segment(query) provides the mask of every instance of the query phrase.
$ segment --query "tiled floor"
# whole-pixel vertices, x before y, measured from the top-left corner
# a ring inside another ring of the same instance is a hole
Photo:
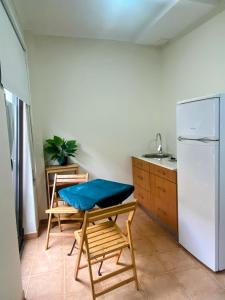
[[[140,209],[138,209],[135,216],[133,225],[133,236],[136,252],[136,261],[138,272],[138,276],[140,287],[140,291],[136,291],[134,283],[130,283],[99,298],[109,300],[113,299],[120,300],[140,299],[161,300],[181,300],[185,299],[198,300],[225,300],[225,272],[215,274],[207,269],[191,256],[184,251],[161,227],[156,224]],[[75,281],[73,276],[74,268],[74,263],[77,251],[70,258],[66,255],[72,244],[73,238],[57,238],[51,239],[49,251],[44,251],[45,233],[44,229],[38,239],[32,240],[26,242],[21,262],[23,286],[27,300],[84,300],[91,299],[91,291],[89,287],[88,269],[81,270],[79,274],[80,281]],[[109,269],[115,266],[113,259],[111,262],[105,262],[102,270],[105,275]],[[129,258],[128,252],[124,252],[122,260],[127,263]],[[103,286],[112,284],[112,278]],[[113,281],[120,281],[121,276]]]

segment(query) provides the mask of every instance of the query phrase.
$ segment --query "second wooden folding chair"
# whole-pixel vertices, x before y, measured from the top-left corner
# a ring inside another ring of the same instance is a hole
[[[77,281],[79,270],[88,266],[91,285],[92,295],[93,299],[132,281],[135,281],[136,287],[138,290],[138,284],[136,268],[133,245],[131,234],[131,224],[136,208],[136,200],[128,203],[115,206],[109,208],[94,210],[96,211],[87,211],[85,214],[83,226],[81,230],[75,231],[75,236],[79,244],[79,251],[77,257],[77,262],[75,272],[75,278]],[[106,260],[115,256],[117,257],[117,264],[124,248],[129,248],[131,259],[131,264],[128,265],[108,274],[96,279],[93,278],[92,265],[100,262],[101,263]],[[129,270],[133,270],[133,276],[109,287],[97,293],[95,291],[95,284],[102,282],[107,279]],[[112,217],[123,214],[128,213],[128,217],[126,223],[127,235],[123,233],[117,224],[112,219]],[[80,266],[81,256],[83,252],[86,254],[87,261],[87,265]],[[89,227],[89,224],[99,222],[100,220],[104,220],[104,222]]]
[[[80,211],[75,208],[70,206],[63,201],[63,199],[59,198],[57,194],[57,188],[82,183],[88,181],[88,174],[63,175],[59,175],[55,174],[51,200],[50,208],[45,211],[48,215],[48,226],[47,231],[46,244],[45,249],[48,250],[49,240],[50,236],[57,235],[57,236],[65,234],[62,231],[62,222],[74,221],[83,222],[84,216],[84,212]],[[52,233],[51,230],[52,224],[58,221],[59,230],[61,234],[57,233]]]

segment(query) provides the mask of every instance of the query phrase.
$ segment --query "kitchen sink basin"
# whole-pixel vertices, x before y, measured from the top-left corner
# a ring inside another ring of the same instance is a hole
[[[164,153],[150,153],[152,154],[147,154],[141,155],[145,158],[156,158],[160,159],[161,158],[165,158],[170,156],[170,154]]]

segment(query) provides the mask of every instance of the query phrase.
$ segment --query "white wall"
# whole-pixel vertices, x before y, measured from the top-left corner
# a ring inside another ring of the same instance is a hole
[[[160,71],[159,54],[157,50],[153,48],[118,42],[34,36],[28,34],[27,39],[30,69],[33,112],[35,128],[36,148],[39,170],[38,177],[41,193],[44,189],[43,178],[42,141],[54,134],[69,138],[75,138],[81,145],[77,159],[81,166],[89,172],[92,177],[98,177],[127,182],[131,182],[131,163],[130,156],[137,153],[149,152],[150,141],[155,134],[158,127],[158,116],[157,103],[159,99],[159,81]],[[44,210],[46,202],[42,194],[39,194],[39,202],[41,217],[45,217]]]
[[[162,51],[162,92],[161,113],[160,115],[162,122],[161,132],[162,130],[166,136],[170,152],[176,152],[176,147],[175,130],[176,124],[175,107],[177,101],[189,98],[225,91],[225,12],[222,12],[187,35],[165,47]]]
[[[0,155],[1,159],[0,176],[1,180],[0,181],[0,235],[1,239],[0,246],[0,299],[9,300],[21,300],[23,294],[21,280],[19,255],[17,239],[14,198],[12,186],[12,178],[10,162],[10,156],[9,147],[7,126],[5,106],[4,97],[2,89],[0,87]]]
[[[44,165],[43,160],[42,145],[45,138],[55,134],[77,139],[81,145],[77,159],[81,166],[88,170],[93,177],[100,177],[127,182],[131,182],[130,156],[135,153],[149,152],[150,142],[157,131],[161,131],[166,138],[167,150],[172,153],[176,152],[176,122],[175,107],[178,100],[225,91],[225,44],[224,40],[225,32],[225,12],[222,12],[190,33],[161,49],[116,42],[34,36],[27,34],[29,53],[32,98],[35,129],[36,151],[38,170],[37,186],[39,191],[39,209],[42,219],[46,201],[44,193],[45,189],[43,174]]]

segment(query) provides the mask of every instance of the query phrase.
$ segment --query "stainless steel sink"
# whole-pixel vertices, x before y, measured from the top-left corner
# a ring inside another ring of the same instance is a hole
[[[156,158],[160,159],[161,158],[165,158],[170,156],[170,154],[166,153],[153,153],[149,154],[146,154],[142,155],[142,157],[147,158]]]

